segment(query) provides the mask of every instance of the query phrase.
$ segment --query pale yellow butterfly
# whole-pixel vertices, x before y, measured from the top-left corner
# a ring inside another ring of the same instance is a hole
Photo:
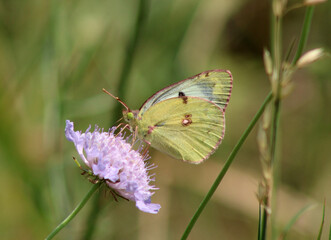
[[[215,69],[203,72],[194,76],[164,88],[156,93],[146,100],[139,110],[132,110],[122,101],[105,90],[104,91],[121,102],[126,109],[123,112],[123,117],[137,137],[156,149],[173,157],[187,162],[196,164],[200,163],[209,157],[217,148],[223,139],[225,131],[225,110],[229,101],[232,89],[232,73],[228,70]]]

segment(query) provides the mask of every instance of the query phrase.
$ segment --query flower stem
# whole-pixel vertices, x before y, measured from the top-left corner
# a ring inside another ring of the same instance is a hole
[[[272,92],[270,92],[266,98],[258,111],[249,124],[247,128],[242,135],[230,154],[223,167],[207,194],[200,204],[200,205],[190,221],[181,239],[183,240],[187,238],[192,229],[203,210],[209,201],[219,185],[226,173],[233,161],[236,155],[245,141],[248,136],[260,117],[263,113],[266,106],[270,101],[272,98]]]
[[[92,187],[86,195],[82,200],[70,214],[70,215],[59,224],[45,239],[45,240],[49,240],[51,239],[71,221],[83,207],[87,202],[94,192],[100,187],[101,183],[102,182],[95,184],[94,183]]]

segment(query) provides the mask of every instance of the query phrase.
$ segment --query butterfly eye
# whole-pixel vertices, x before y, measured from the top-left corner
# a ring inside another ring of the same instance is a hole
[[[128,112],[127,117],[129,120],[134,119],[134,114],[132,112]]]

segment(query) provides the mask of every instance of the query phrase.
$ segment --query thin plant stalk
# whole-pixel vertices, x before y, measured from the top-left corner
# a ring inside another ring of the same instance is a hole
[[[273,116],[271,121],[270,148],[270,160],[268,168],[269,168],[270,172],[274,173],[273,166],[275,161],[276,153],[276,143],[279,124],[280,109],[281,103],[280,99],[281,93],[282,69],[282,46],[281,42],[282,30],[282,13],[275,14],[275,10],[271,12],[275,15],[273,18],[271,29],[272,29],[272,40],[271,42],[273,51],[272,54],[273,70],[272,77],[273,99]],[[271,204],[270,204],[273,188],[275,187],[273,177],[274,179],[275,174],[272,174],[271,179],[267,179],[266,193],[264,198],[262,201],[262,207],[260,204],[260,208],[262,208],[262,213],[260,216],[259,221],[258,238],[259,240],[266,239],[267,226],[269,213]],[[275,0],[274,4],[278,4]]]
[[[261,240],[259,239],[263,239],[265,238],[265,234],[266,228],[262,227],[265,226],[267,221],[267,217],[266,217],[267,215],[265,211],[265,209],[262,205],[261,203],[259,206],[259,217],[258,234],[258,239]]]
[[[281,45],[281,16],[274,16],[272,19],[272,34],[271,32],[272,38],[271,42],[272,56],[274,65],[273,72],[274,70],[273,80],[276,85],[276,88],[274,92],[273,109],[273,116],[271,126],[270,153],[271,161],[269,166],[272,171],[273,175],[271,176],[272,180],[270,181],[271,185],[268,190],[268,193],[263,201],[264,209],[259,219],[258,239],[261,240],[266,238],[267,221],[269,213],[268,214],[268,209],[270,205],[271,193],[275,191],[275,181],[272,179],[275,177],[275,173],[276,169],[272,170],[275,164],[276,154],[277,134],[279,127],[280,111],[281,103],[280,98],[281,94],[282,70],[282,61],[281,54],[282,50]],[[302,54],[305,45],[307,41],[308,35],[310,29],[313,13],[314,6],[309,6],[307,9],[304,22],[302,31],[296,54],[292,62],[292,66],[294,66]],[[273,203],[273,208],[275,208],[275,203]],[[273,218],[275,217],[273,214]]]
[[[320,240],[322,236],[323,228],[325,220],[325,208],[326,200],[324,199],[323,209],[322,218],[322,219],[319,232],[317,239],[318,240]]]
[[[187,239],[191,231],[200,215],[218,187],[226,173],[233,161],[236,155],[245,141],[248,136],[255,125],[263,113],[266,106],[270,101],[272,98],[272,93],[270,92],[266,98],[258,111],[249,124],[247,128],[242,135],[233,149],[225,163],[221,171],[215,180],[213,184],[208,192],[190,221],[183,234],[181,238],[182,240]]]
[[[270,147],[271,155],[271,166],[272,166],[275,160],[275,156],[276,144],[277,134],[279,119],[280,101],[282,73],[281,61],[282,61],[281,53],[282,49],[281,44],[281,17],[277,16],[275,20],[275,28],[274,26],[275,31],[274,38],[275,36],[274,45],[275,43],[274,49],[274,51],[275,49],[273,62],[275,63],[274,66],[274,80],[276,83],[276,92],[274,92],[274,101],[273,116],[271,130],[271,149]]]
[[[45,240],[49,240],[51,239],[71,221],[85,205],[90,198],[96,190],[100,187],[101,183],[100,181],[99,183],[95,184],[93,184],[92,188],[91,188],[82,200],[76,207],[68,216],[68,217],[63,220],[45,239]]]
[[[276,175],[277,168],[274,167],[276,156],[276,151],[278,134],[280,118],[281,98],[281,85],[283,73],[282,70],[282,17],[276,17],[275,26],[275,42],[274,40],[275,48],[275,53],[273,61],[275,62],[274,70],[276,73],[276,77],[274,80],[276,83],[276,92],[274,93],[273,106],[273,117],[271,121],[271,129],[270,152],[270,164],[269,169],[272,174],[271,178],[269,182],[268,193],[264,201],[264,212],[263,210],[264,217],[263,226],[262,224],[264,234],[262,239],[265,239],[266,235],[266,230],[268,222],[268,218],[270,214],[270,209],[276,209],[276,203],[274,200],[271,206],[272,193],[276,191],[277,186],[277,180]],[[275,226],[276,225],[272,224],[272,233],[275,234]],[[275,218],[275,213],[273,213],[272,220]],[[270,221],[273,223],[275,221]]]

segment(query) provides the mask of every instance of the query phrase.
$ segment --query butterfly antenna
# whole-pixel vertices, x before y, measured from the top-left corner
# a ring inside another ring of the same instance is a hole
[[[119,102],[125,107],[127,111],[130,111],[129,107],[123,102],[120,98],[113,95],[105,89],[104,88],[101,90],[104,90],[102,91],[106,93],[115,99]]]

